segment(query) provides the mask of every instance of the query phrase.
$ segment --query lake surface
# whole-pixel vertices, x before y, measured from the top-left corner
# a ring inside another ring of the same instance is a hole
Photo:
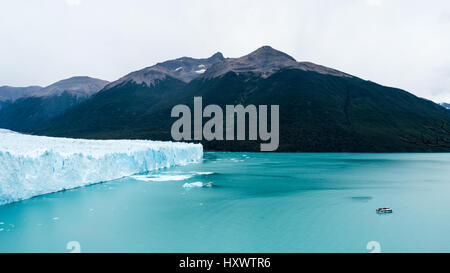
[[[66,247],[71,240],[80,246],[82,252],[369,252],[366,244],[375,240],[383,252],[450,252],[450,154],[280,154],[248,153],[205,153],[203,162],[169,169],[42,196],[0,207],[0,252],[70,252]],[[214,187],[184,188],[184,183],[213,182]],[[395,211],[388,215],[377,215],[374,209],[388,206]]]

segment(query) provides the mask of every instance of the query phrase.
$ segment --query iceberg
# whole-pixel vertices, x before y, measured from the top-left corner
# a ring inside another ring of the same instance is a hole
[[[190,175],[133,175],[135,176],[131,176],[131,178],[138,180],[150,182],[172,181],[179,181],[189,179],[193,176]]]
[[[201,182],[194,182],[192,183],[187,183],[183,184],[183,186],[181,187],[186,188],[202,187],[203,187],[203,183]]]
[[[191,183],[184,183],[182,187],[185,188],[189,188],[206,187],[212,187],[213,185],[213,183],[211,182],[206,183],[198,182],[195,182]]]
[[[94,140],[62,138],[26,135],[6,130],[0,129],[0,205],[33,197],[39,195],[111,180],[172,166],[198,162],[203,158],[203,148],[201,144],[195,144],[176,142],[167,142],[143,140]]]

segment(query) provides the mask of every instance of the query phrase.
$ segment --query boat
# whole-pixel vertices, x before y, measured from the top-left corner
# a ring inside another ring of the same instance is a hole
[[[378,208],[377,210],[376,208],[376,213],[380,214],[391,213],[394,211],[390,208]]]

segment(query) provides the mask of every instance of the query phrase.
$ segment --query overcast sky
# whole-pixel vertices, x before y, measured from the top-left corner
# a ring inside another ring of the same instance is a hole
[[[397,0],[331,0],[285,1],[239,0],[235,1],[195,0],[173,1],[115,0],[0,0],[0,85],[24,86],[29,85],[47,85],[64,78],[79,75],[90,76],[112,81],[130,72],[166,60],[183,56],[206,57],[220,50],[227,57],[240,57],[264,45],[269,45],[291,55],[299,61],[309,61],[337,69],[385,85],[402,88],[419,96],[438,101],[450,101],[450,0],[425,1]]]

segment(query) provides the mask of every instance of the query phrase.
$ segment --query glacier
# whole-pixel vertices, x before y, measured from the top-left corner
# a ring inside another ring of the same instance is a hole
[[[95,140],[62,138],[27,135],[14,132],[8,130],[0,129],[0,205],[30,198],[39,195],[111,180],[173,166],[199,162],[203,156],[203,148],[201,144],[196,144],[176,142],[168,142],[144,140]]]

